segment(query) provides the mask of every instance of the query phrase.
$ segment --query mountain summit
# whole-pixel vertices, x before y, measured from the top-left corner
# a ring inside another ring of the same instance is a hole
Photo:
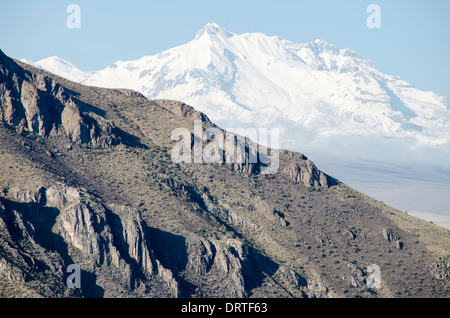
[[[226,37],[230,37],[234,35],[228,31],[217,24],[213,22],[206,24],[199,32],[198,31],[195,38],[197,39],[201,37],[209,34],[210,35],[216,35]]]

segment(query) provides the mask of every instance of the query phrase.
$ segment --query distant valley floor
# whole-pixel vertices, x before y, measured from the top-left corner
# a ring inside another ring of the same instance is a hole
[[[412,215],[439,225],[450,230],[450,170],[432,166],[424,166],[400,165],[396,163],[388,163],[364,161],[346,161],[334,158],[334,162],[312,155],[313,159],[317,164],[319,168],[345,183],[366,194],[399,210],[407,212]]]

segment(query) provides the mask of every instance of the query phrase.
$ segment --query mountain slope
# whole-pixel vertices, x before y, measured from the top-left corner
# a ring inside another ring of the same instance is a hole
[[[354,190],[320,171],[303,154],[281,150],[278,174],[261,175],[262,163],[251,164],[247,159],[241,164],[174,163],[171,154],[176,143],[172,138],[173,130],[186,127],[192,134],[195,120],[202,119],[204,128],[217,127],[207,117],[181,102],[165,100],[150,100],[128,90],[103,88],[80,85],[7,57],[0,52],[0,238],[0,292],[2,297],[348,297],[440,297],[449,296],[448,256],[450,252],[450,231],[395,210]],[[72,263],[81,267],[81,289],[67,288],[68,268]],[[378,264],[381,272],[381,288],[367,288],[370,264]],[[204,147],[214,143],[204,140]]]

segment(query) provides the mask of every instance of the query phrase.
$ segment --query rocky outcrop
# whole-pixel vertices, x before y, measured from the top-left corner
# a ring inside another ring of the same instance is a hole
[[[400,250],[402,250],[404,247],[404,242],[400,240],[400,236],[396,235],[393,230],[388,228],[383,228],[382,233],[384,239],[388,242],[393,242],[395,245],[395,249]]]
[[[216,259],[217,265],[220,269],[225,277],[227,277],[228,286],[230,293],[229,297],[244,297],[246,293],[244,275],[244,269],[245,263],[248,259],[246,246],[240,242],[235,240],[230,240],[225,244],[221,244],[218,248]]]
[[[293,270],[284,266],[280,266],[273,276],[274,276],[274,278],[290,287],[291,290],[294,289],[300,290],[302,287],[306,287],[308,286],[307,282],[303,277]]]
[[[29,211],[31,215],[38,215],[40,210],[46,203],[45,194],[46,189],[42,187],[36,187],[35,189],[27,187],[28,188],[22,188],[16,187],[11,189],[10,189],[9,193],[11,197],[15,200],[22,202],[27,202],[27,206]]]
[[[18,268],[10,263],[0,254],[0,278],[4,278],[8,280],[25,281],[25,276],[23,272]],[[4,204],[0,200],[0,230],[2,233],[7,231],[7,226],[5,222],[7,220],[6,211]]]
[[[114,218],[112,225],[115,229],[117,234],[117,238],[121,240],[120,244],[124,246],[126,255],[147,275],[152,275],[157,273],[154,262],[155,257],[151,255],[151,249],[150,249],[144,233],[140,212],[135,209],[128,206],[123,206],[113,205],[109,208],[119,217]]]
[[[334,184],[334,180],[325,174],[316,167],[313,162],[309,160],[303,155],[285,151],[281,151],[285,162],[283,165],[284,167],[280,173],[293,183],[301,183],[308,187],[321,188],[327,188]],[[261,162],[262,154],[256,153],[255,158],[259,158],[256,162],[252,162],[249,157],[251,140],[246,137],[240,141],[243,145],[243,152],[244,156],[241,161],[227,162],[225,155],[226,149],[220,149],[223,153],[220,165],[224,165],[233,171],[244,176],[249,176],[261,173],[262,169],[268,167],[267,164]],[[202,121],[203,125],[210,126],[217,128],[209,119],[205,114],[197,111],[192,107],[181,102],[170,100],[154,100],[153,102],[158,105],[181,117],[193,120],[197,120]],[[205,140],[202,140],[202,146],[205,147],[209,143]],[[238,144],[236,135],[233,144]],[[195,137],[191,134],[191,140],[194,141]],[[234,158],[238,157],[235,149]],[[278,173],[278,169],[275,169],[274,173]],[[219,130],[225,135],[225,131]],[[268,149],[264,148],[266,154]],[[190,146],[193,146],[193,141]]]
[[[268,209],[265,215],[267,219],[273,223],[274,224],[283,227],[287,227],[288,223],[285,219],[284,214],[281,212],[280,212],[274,208],[275,209]]]
[[[171,271],[163,267],[156,258],[146,237],[143,221],[139,211],[129,206],[112,205],[107,208],[94,200],[87,203],[71,204],[68,209],[62,210],[61,219],[66,235],[62,235],[68,242],[83,251],[90,259],[95,260],[95,266],[112,265],[119,269],[124,280],[131,289],[142,283],[147,279],[158,274],[167,285],[173,296],[180,296],[178,285]],[[64,198],[64,194],[55,196]],[[77,196],[76,192],[68,191]]]
[[[32,74],[21,68],[11,59],[7,57],[0,51],[0,120],[13,127],[43,136],[56,135],[61,134],[65,135],[73,142],[81,144],[89,144],[102,147],[107,147],[121,142],[117,129],[104,118],[86,109],[95,110],[94,106],[85,107],[84,103],[78,100],[52,78],[41,75]]]
[[[259,227],[248,219],[236,212],[227,204],[221,201],[211,197],[207,193],[203,193],[201,197],[205,210],[213,215],[222,222],[240,230],[246,232],[253,232]]]
[[[236,172],[237,173],[244,176],[250,176],[253,174],[257,174],[259,171],[259,164],[257,163],[253,164],[249,162],[249,159],[247,154],[245,157],[245,161],[242,163],[236,163],[238,162],[226,164],[231,170]]]
[[[437,258],[436,262],[434,262],[431,266],[430,271],[431,269],[431,273],[436,279],[443,280],[449,280],[450,278],[450,256],[445,256],[447,257],[441,257]]]
[[[382,234],[384,239],[388,242],[392,242],[397,240],[398,238],[394,233],[392,229],[384,228],[383,227]]]
[[[95,213],[89,203],[82,202],[78,202],[62,209],[57,221],[58,234],[60,234],[66,242],[80,251],[83,255],[94,263],[93,266],[101,266],[106,262],[108,254],[112,255],[111,259],[118,267],[118,255],[111,243],[113,239],[110,230],[102,231],[105,226],[105,211],[102,209],[95,208]]]
[[[24,244],[32,244],[41,256],[48,253],[35,237],[35,232],[54,237],[46,247],[59,252],[63,257],[65,262],[74,262],[86,271],[97,275],[97,281],[105,283],[113,277],[119,278],[125,288],[132,290],[146,284],[147,280],[158,276],[165,283],[172,296],[181,296],[178,285],[172,272],[161,264],[156,258],[146,237],[143,221],[139,211],[127,206],[113,205],[107,207],[93,196],[81,190],[61,185],[55,185],[47,188],[39,185],[28,187],[13,187],[8,192],[8,198],[11,207],[18,206],[21,211],[6,208],[4,204],[0,204],[0,227],[4,232],[13,233],[16,241],[19,237]],[[24,280],[25,275],[4,259],[0,258],[0,275],[9,279]],[[51,231],[44,233],[40,219],[48,218],[49,208],[57,213]],[[53,268],[54,273],[61,271],[63,259],[55,265],[53,261],[47,259],[44,263]],[[29,210],[29,204],[39,206],[41,210],[40,214],[33,210]]]
[[[294,294],[301,295],[301,289],[307,285],[305,279],[287,267],[282,267],[263,255],[247,243],[236,238],[220,239],[211,237],[207,239],[196,235],[178,236],[157,230],[153,230],[151,235],[155,253],[157,257],[166,268],[171,268],[176,280],[180,282],[181,289],[186,288],[186,281],[195,285],[212,284],[216,290],[210,294],[222,297],[247,297],[255,286],[259,286],[264,278],[271,277]],[[184,297],[200,296],[187,289],[182,290]]]
[[[26,203],[17,203],[0,196],[0,280],[5,279],[12,282],[23,284],[41,279],[43,275],[38,271],[45,271],[45,275],[51,283],[45,287],[54,289],[49,291],[51,295],[56,296],[62,295],[58,289],[63,285],[63,261],[59,255],[50,252],[39,243],[40,238],[36,237],[41,233],[30,221],[31,214]],[[24,194],[25,197],[29,194]],[[56,283],[59,280],[60,284]]]
[[[350,275],[346,278],[348,279],[350,284],[354,287],[358,287],[358,288],[366,285],[366,281],[367,275],[365,271],[359,267],[354,264],[348,262],[347,267],[350,271]]]
[[[303,183],[306,187],[323,188],[329,188],[328,180],[327,176],[322,172],[309,160],[303,157],[299,162],[294,163],[283,169],[282,173],[287,177],[287,179],[294,183]]]
[[[186,267],[188,271],[196,274],[197,275],[204,275],[210,270],[214,260],[216,253],[216,246],[207,240],[198,238],[199,239],[192,239],[187,241],[187,247],[186,251],[188,255],[188,261]]]
[[[188,261],[186,267],[186,271],[190,276],[194,273],[197,275],[208,276],[210,272],[221,281],[222,294],[227,297],[238,298],[246,297],[253,280],[261,275],[261,272],[266,265],[257,252],[248,245],[236,239],[220,240],[208,240],[197,238],[191,238],[186,242],[187,246]],[[266,270],[270,273],[270,268]]]
[[[195,110],[193,107],[181,102],[173,100],[166,100],[163,99],[159,100],[153,100],[153,102],[159,106],[164,108],[168,110],[178,116],[194,120],[202,120],[200,121],[212,124],[208,117],[203,113]]]
[[[90,144],[102,147],[107,147],[116,144],[118,141],[115,132],[116,128],[112,124],[105,120],[95,119],[83,113],[78,105],[71,98],[64,103],[64,107],[60,115],[62,127],[63,127],[67,136],[72,142],[82,144]]]
[[[139,98],[146,98],[144,95],[134,90],[130,89],[127,89],[119,88],[117,89],[112,89],[115,91],[124,95],[128,97]]]

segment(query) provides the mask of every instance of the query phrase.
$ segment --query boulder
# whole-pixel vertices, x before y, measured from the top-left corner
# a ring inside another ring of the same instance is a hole
[[[384,238],[387,242],[392,242],[397,240],[397,238],[392,230],[387,228],[383,228],[382,233],[382,234]]]
[[[294,163],[282,170],[283,175],[287,176],[287,179],[294,183],[303,183],[306,187],[323,188],[329,188],[328,180],[327,176],[316,167],[312,161],[306,159]]]

